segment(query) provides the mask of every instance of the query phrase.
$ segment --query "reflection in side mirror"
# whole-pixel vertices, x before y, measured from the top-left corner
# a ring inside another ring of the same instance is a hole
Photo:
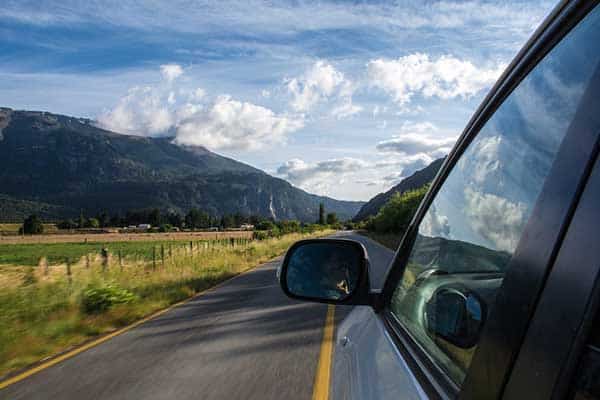
[[[280,281],[284,292],[292,297],[329,302],[342,302],[350,298],[358,288],[361,278],[366,272],[366,252],[360,243],[351,240],[327,239],[298,241],[288,250],[282,266]]]
[[[431,298],[426,304],[425,309],[425,321],[428,333],[435,339],[440,338],[460,348],[469,348],[475,345],[477,342],[486,317],[486,310],[484,305],[474,293],[463,293],[462,291],[451,288],[442,288],[435,292]]]

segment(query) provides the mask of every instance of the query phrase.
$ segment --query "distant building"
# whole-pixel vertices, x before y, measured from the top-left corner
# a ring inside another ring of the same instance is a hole
[[[254,225],[250,224],[243,224],[240,226],[241,230],[249,231],[250,230],[254,230]]]
[[[137,228],[140,229],[145,230],[149,230],[152,226],[149,224],[139,224]]]

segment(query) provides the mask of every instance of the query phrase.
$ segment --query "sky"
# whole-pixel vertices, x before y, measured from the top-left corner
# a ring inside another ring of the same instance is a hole
[[[286,1],[224,0],[211,2],[183,0],[155,1],[3,0],[0,14],[0,106],[52,112],[94,119],[99,126],[119,133],[147,136],[172,136],[178,145],[199,145],[254,166],[310,192],[347,200],[368,200],[449,151],[489,89],[556,3],[544,0],[491,2],[475,1]]]

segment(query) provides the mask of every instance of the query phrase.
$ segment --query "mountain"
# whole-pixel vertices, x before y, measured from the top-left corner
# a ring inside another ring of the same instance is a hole
[[[97,127],[90,120],[34,111],[22,111],[0,108],[0,220],[15,220],[37,208],[45,217],[54,219],[77,216],[82,209],[89,216],[101,211],[112,213],[153,207],[185,213],[193,206],[215,215],[237,212],[281,219],[296,219],[309,222],[317,220],[319,202],[323,202],[327,212],[336,212],[341,219],[351,218],[364,202],[341,201],[308,193],[246,164],[219,155],[199,146],[177,146],[168,137],[154,138],[118,134]]]
[[[382,206],[388,202],[395,193],[403,193],[407,191],[416,189],[432,181],[436,175],[445,158],[441,158],[434,161],[426,167],[413,173],[412,175],[404,179],[398,184],[386,192],[378,194],[361,207],[359,211],[352,220],[354,221],[360,221],[377,214]]]

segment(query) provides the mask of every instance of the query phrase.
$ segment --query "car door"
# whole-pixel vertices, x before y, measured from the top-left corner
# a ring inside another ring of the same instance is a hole
[[[600,58],[600,9],[590,2],[561,3],[516,59],[477,112],[444,164],[401,243],[384,286],[379,310],[363,308],[353,311],[338,330],[333,391],[335,398],[496,398],[501,397],[536,306],[589,170],[597,145],[598,131],[580,121],[593,119],[589,106],[595,92]]]

